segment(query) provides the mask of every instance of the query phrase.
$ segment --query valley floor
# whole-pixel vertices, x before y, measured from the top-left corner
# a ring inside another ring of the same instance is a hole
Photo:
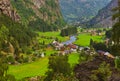
[[[48,67],[48,62],[49,62],[48,58],[51,54],[56,53],[56,50],[52,49],[46,48],[44,52],[46,53],[46,56],[42,58],[40,58],[34,62],[21,64],[19,65],[10,65],[8,73],[11,74],[12,74],[16,77],[15,78],[19,80],[20,79],[27,77],[41,76],[45,75],[46,71],[47,73]],[[55,38],[59,40],[61,42],[68,40],[70,39],[67,37],[62,37],[58,34],[60,34],[60,32],[49,32],[43,33],[39,32],[39,36],[38,38],[40,43],[42,43],[44,40],[45,45],[47,45],[54,41]],[[89,33],[83,33],[79,34],[77,37],[76,35],[77,40],[73,43],[80,46],[89,46],[90,42],[90,39],[94,39],[92,40],[99,42],[103,42],[103,36],[101,36],[97,35],[93,36]],[[71,67],[74,67],[74,65],[80,63],[78,62],[79,60],[79,53],[74,53],[74,52],[70,54],[69,53],[69,57],[68,62],[70,63]]]

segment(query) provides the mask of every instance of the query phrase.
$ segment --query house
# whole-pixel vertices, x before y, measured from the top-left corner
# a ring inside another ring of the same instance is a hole
[[[85,47],[79,47],[79,51],[82,51],[84,48]]]
[[[45,54],[43,53],[41,53],[41,57],[45,57]]]
[[[110,58],[114,58],[112,59],[116,58],[111,54],[108,52],[103,51],[101,50],[96,51],[98,52],[98,54],[106,56]]]
[[[76,49],[79,47],[73,44],[70,44],[66,46],[69,48]]]
[[[70,44],[66,46],[67,48],[73,52],[76,52],[78,48],[79,47],[73,44]]]

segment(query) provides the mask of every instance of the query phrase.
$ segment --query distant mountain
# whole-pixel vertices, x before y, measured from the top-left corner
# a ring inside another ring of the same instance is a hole
[[[117,6],[117,1],[119,0],[112,0],[107,6],[100,10],[99,11],[97,15],[87,23],[89,23],[89,26],[102,27],[111,27],[113,23],[112,18],[112,13],[113,15],[112,9]]]
[[[65,20],[65,21],[70,22],[79,22],[77,21],[82,22],[87,21],[92,18],[97,14],[99,10],[106,6],[111,0],[59,0],[60,5],[63,16]]]

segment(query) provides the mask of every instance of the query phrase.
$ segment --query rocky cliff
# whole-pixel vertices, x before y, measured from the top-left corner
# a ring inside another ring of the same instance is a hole
[[[100,10],[99,11],[97,15],[92,19],[88,22],[90,26],[101,27],[111,27],[112,26],[114,22],[112,20],[112,13],[113,15],[112,9],[117,6],[117,1],[119,0],[112,0],[107,6]]]
[[[18,21],[19,21],[20,17],[19,16],[16,12],[12,7],[11,2],[10,4],[10,0],[0,0],[0,13],[2,13],[12,18],[13,20]]]

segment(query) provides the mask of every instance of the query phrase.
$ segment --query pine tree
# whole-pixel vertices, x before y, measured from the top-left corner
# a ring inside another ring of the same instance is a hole
[[[114,45],[117,46],[119,46],[120,44],[120,0],[118,0],[118,7],[117,7],[112,10],[116,12],[115,13],[113,16],[113,20],[114,20],[118,21],[113,25],[112,34],[112,40],[114,41]]]
[[[120,53],[120,0],[118,0],[118,6],[113,9],[113,11],[116,13],[112,16],[113,20],[117,21],[116,22],[113,26],[112,31],[112,40],[114,41],[114,45],[112,47],[112,51],[114,54],[115,55],[119,55]]]

